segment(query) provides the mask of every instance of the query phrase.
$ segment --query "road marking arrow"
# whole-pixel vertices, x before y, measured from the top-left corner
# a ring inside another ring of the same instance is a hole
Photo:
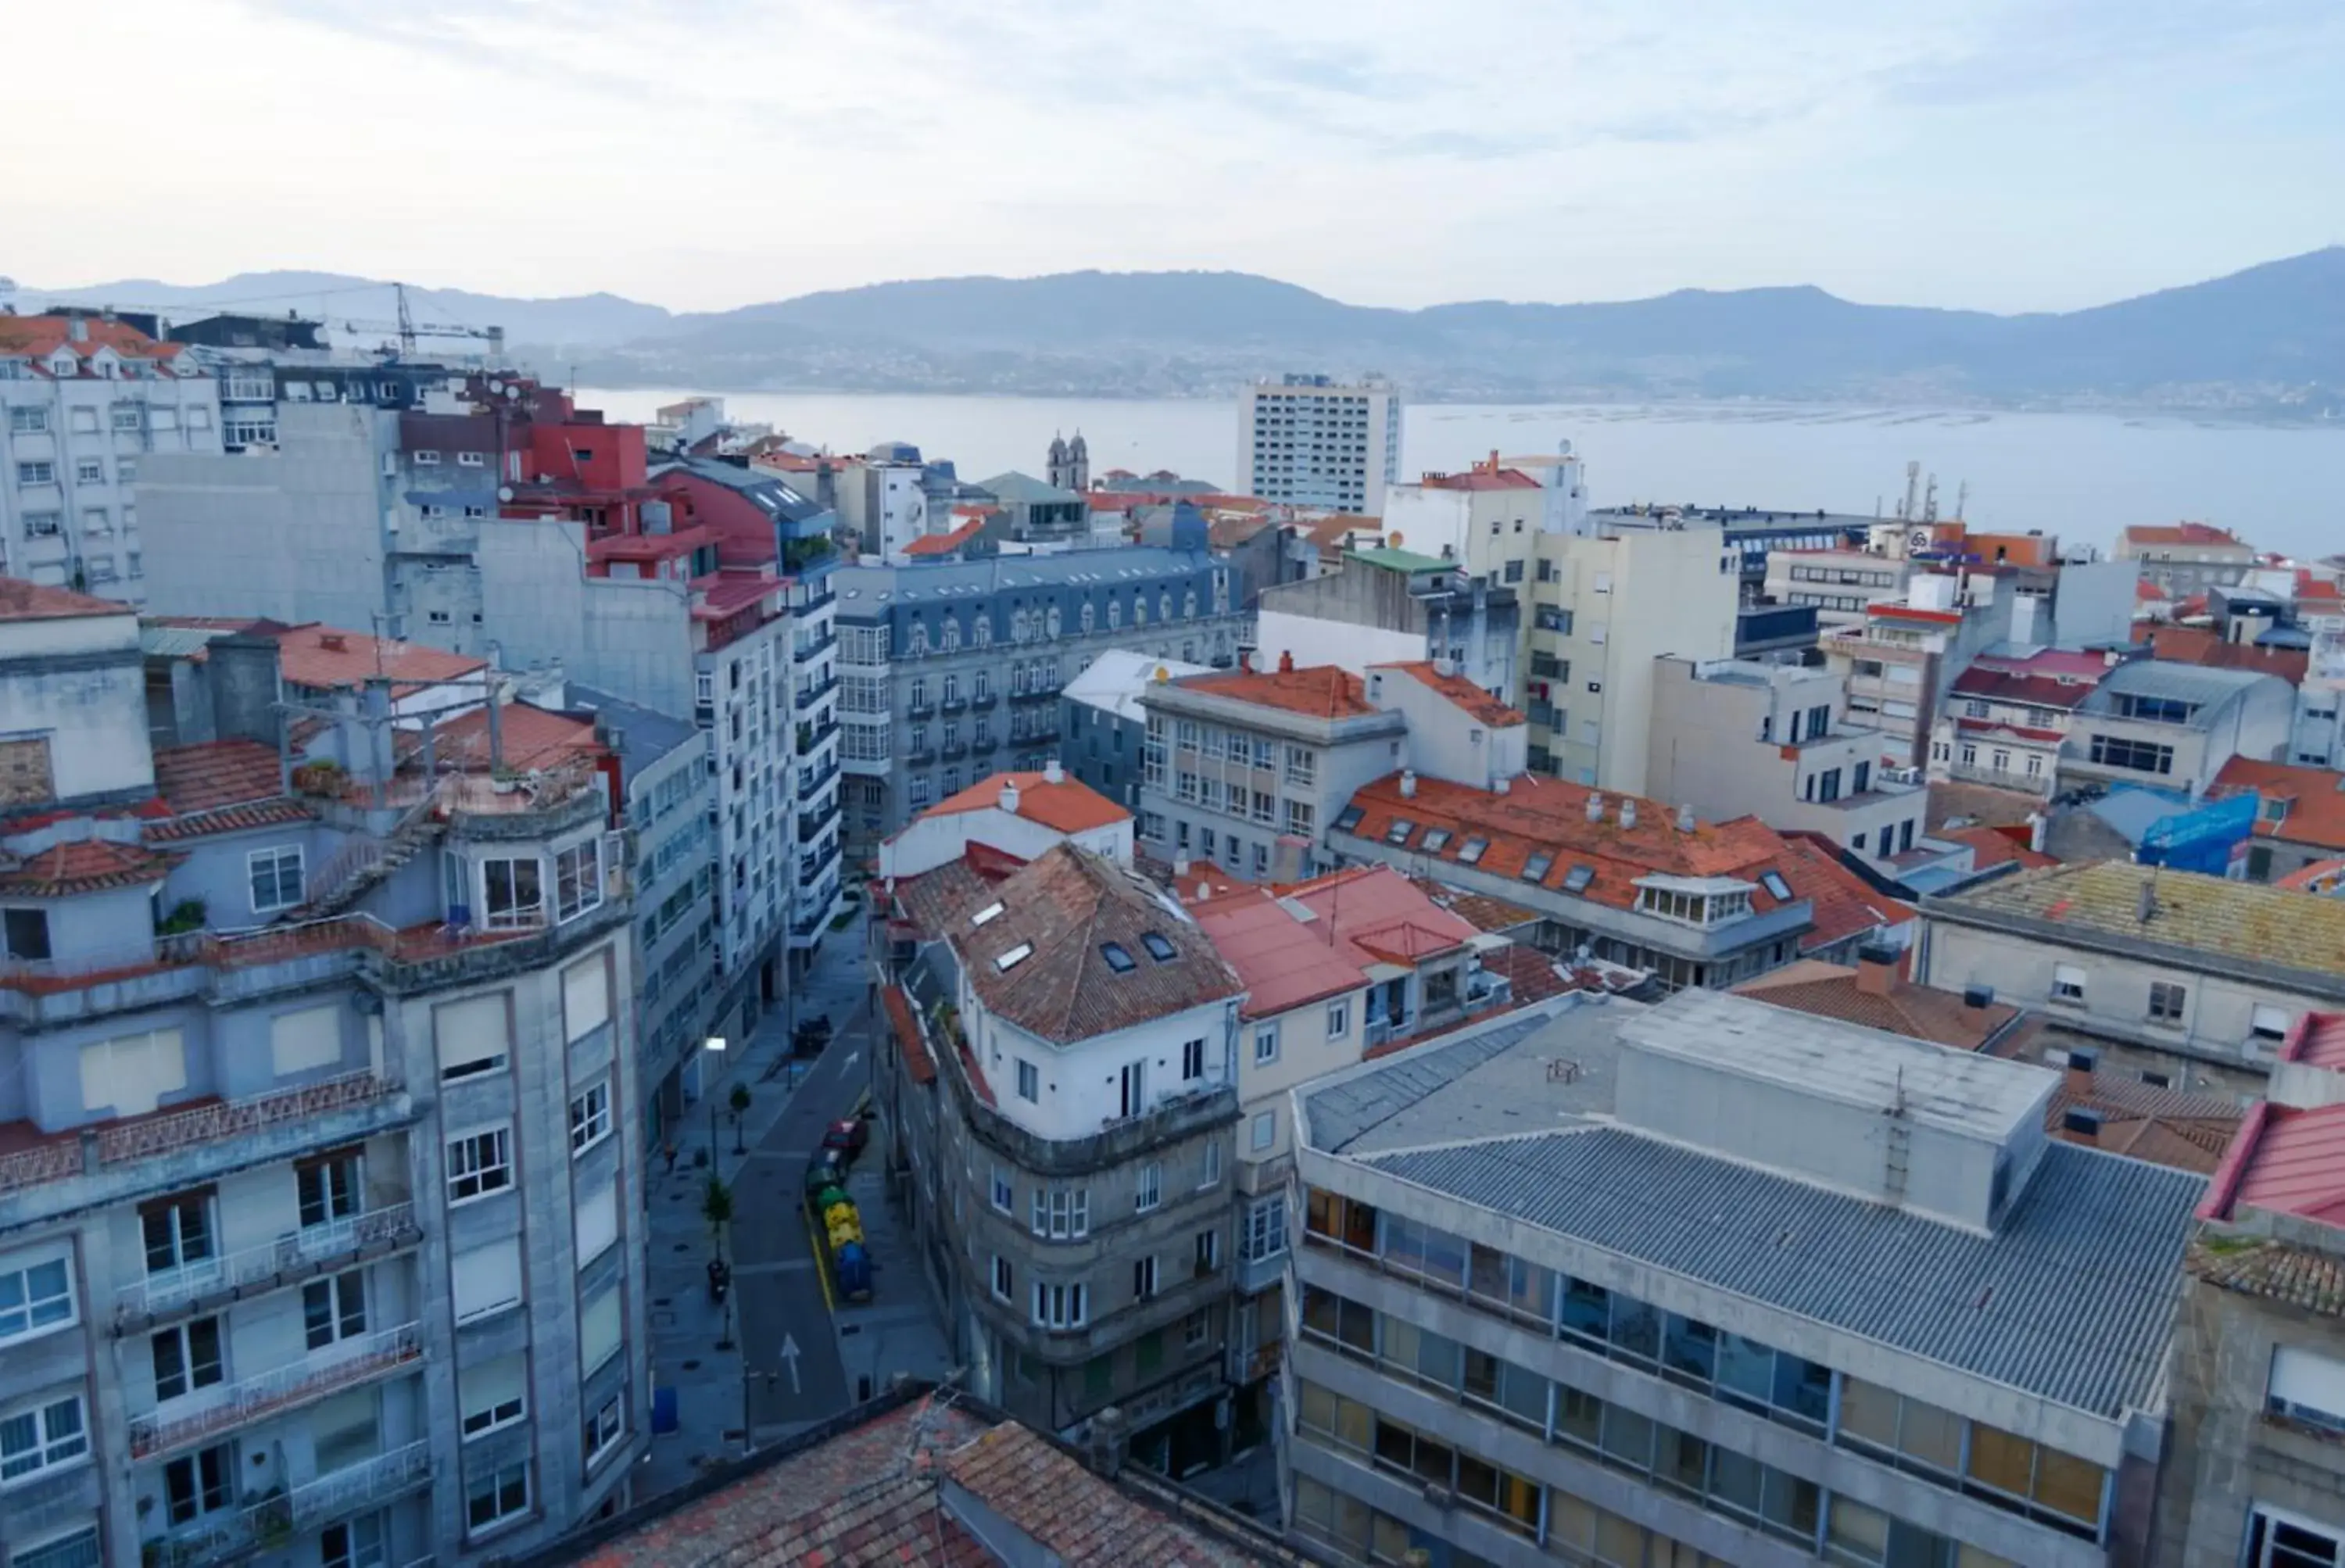
[[[793,1337],[787,1333],[779,1353],[785,1361],[792,1382],[794,1395],[802,1396],[798,1359],[801,1353]]]

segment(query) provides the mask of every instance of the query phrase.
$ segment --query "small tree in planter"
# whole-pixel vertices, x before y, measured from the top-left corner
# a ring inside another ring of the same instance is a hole
[[[735,1083],[728,1098],[736,1130],[736,1156],[746,1154],[744,1140],[744,1119],[752,1101],[752,1093],[746,1084]]]
[[[724,1255],[724,1239],[734,1213],[734,1197],[729,1186],[713,1173],[706,1180],[702,1207],[703,1217],[711,1227],[714,1255],[720,1262]]]

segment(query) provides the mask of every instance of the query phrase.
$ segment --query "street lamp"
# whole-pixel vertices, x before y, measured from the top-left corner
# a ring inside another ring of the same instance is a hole
[[[711,1125],[710,1167],[715,1171],[719,1148],[715,1084],[711,1077],[719,1064],[711,1063],[704,1066],[703,1095],[707,1102]],[[728,1046],[726,1037],[719,1035],[712,1035],[705,1038],[704,1052],[719,1059]]]

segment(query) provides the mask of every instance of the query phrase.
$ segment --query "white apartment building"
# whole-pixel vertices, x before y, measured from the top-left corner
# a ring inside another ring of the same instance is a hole
[[[1397,481],[1403,402],[1392,382],[1372,376],[1353,383],[1338,382],[1329,376],[1289,373],[1277,381],[1260,381],[1241,392],[1236,472],[1248,477],[1250,494],[1271,502],[1379,515],[1385,507],[1386,487]]]
[[[1902,596],[1916,563],[1874,551],[1846,548],[1773,549],[1767,554],[1764,590],[1768,599],[1779,605],[1814,606],[1820,626],[1859,626],[1869,605]]]
[[[7,445],[0,469],[0,573],[52,586],[74,585],[131,598],[142,596],[144,577],[134,489],[141,463],[150,453],[221,452],[219,386],[184,345],[158,341],[120,321],[87,315],[21,317],[0,314],[0,408]]]

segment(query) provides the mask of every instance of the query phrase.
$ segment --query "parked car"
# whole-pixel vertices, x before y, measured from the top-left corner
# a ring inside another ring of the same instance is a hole
[[[868,1126],[865,1120],[858,1116],[841,1119],[829,1125],[824,1135],[822,1149],[843,1164],[851,1164],[868,1143]]]

